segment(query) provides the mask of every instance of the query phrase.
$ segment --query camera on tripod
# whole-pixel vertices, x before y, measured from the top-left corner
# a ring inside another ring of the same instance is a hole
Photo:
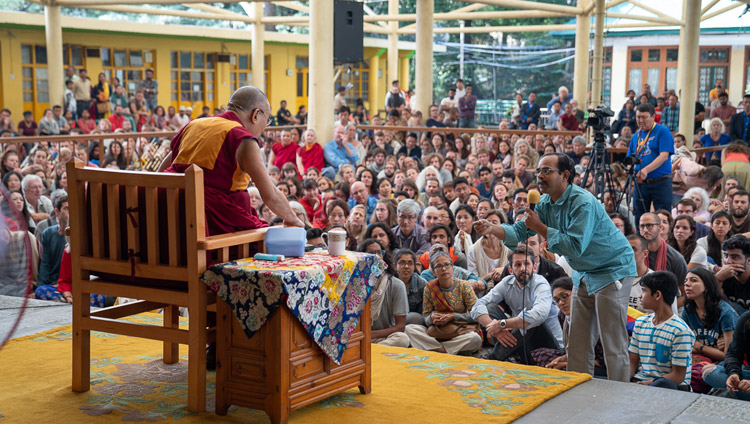
[[[623,165],[627,166],[631,166],[638,165],[641,163],[641,159],[635,156],[626,156],[622,161]]]
[[[614,116],[614,112],[610,109],[604,105],[600,105],[600,106],[594,109],[589,109],[588,111],[589,113],[587,121],[587,126],[592,128],[595,132],[605,132],[610,130],[610,118]]]

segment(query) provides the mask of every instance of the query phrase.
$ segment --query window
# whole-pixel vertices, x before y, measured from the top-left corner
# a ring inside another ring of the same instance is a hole
[[[334,82],[334,90],[339,86],[343,86],[347,88],[346,96],[350,108],[355,109],[357,99],[361,98],[364,102],[368,101],[369,89],[369,65],[365,62],[360,62],[354,66],[342,70],[339,76]]]
[[[42,45],[37,45],[21,44],[21,51],[22,77],[22,87],[24,110],[30,110],[34,115],[35,120],[40,119],[45,108],[49,108],[49,84],[47,62],[46,46]]]
[[[698,77],[698,101],[708,107],[711,101],[709,97],[710,90],[715,87],[716,80],[723,80],[724,84],[727,89],[729,67],[730,47],[705,47],[700,49]]]
[[[195,111],[204,106],[215,108],[215,53],[185,52],[171,51],[171,104],[177,108],[181,106],[191,106]]]
[[[154,69],[155,50],[134,50],[115,48],[101,48],[101,58],[103,71],[110,82],[116,77],[123,86],[128,94],[134,94],[137,90],[139,84],[145,77],[145,73],[146,69]],[[153,78],[158,79],[157,74]]]
[[[251,60],[251,55],[234,55],[233,60],[234,64],[230,63],[230,92],[233,92],[240,87],[245,86],[252,83]]]
[[[664,47],[654,46],[652,47],[645,47],[631,48],[629,56],[628,69],[629,80],[628,81],[628,89],[632,89],[639,95],[642,91],[642,85],[648,82],[653,96],[660,97],[665,90],[676,89],[678,48],[674,46]]]
[[[746,93],[750,93],[750,47],[748,47],[746,52],[745,65],[745,84],[743,92]]]
[[[69,45],[65,44],[67,45],[63,45],[63,61],[66,68],[71,66],[77,69],[80,68],[85,68],[84,63],[84,47],[80,45]]]

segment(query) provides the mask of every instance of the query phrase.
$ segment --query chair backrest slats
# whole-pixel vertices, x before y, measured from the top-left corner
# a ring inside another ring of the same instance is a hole
[[[102,189],[102,183],[96,182],[89,182],[90,196],[91,226],[92,248],[92,253],[93,257],[98,259],[105,257],[104,228],[104,218],[101,212],[103,210]]]
[[[148,263],[154,265],[159,265],[159,246],[160,232],[159,219],[158,196],[157,188],[153,187],[146,187],[145,190],[147,234],[147,245]]]
[[[122,260],[122,253],[121,249],[122,243],[121,212],[120,197],[120,185],[116,184],[107,184],[107,215],[109,246],[109,258],[112,260]]]
[[[140,238],[140,231],[139,226],[141,225],[140,218],[140,214],[138,190],[138,186],[128,185],[125,186],[127,215],[128,215],[126,222],[127,232],[127,247],[130,252],[131,249],[135,258],[135,262],[141,262],[140,258],[142,253]]]
[[[167,209],[168,244],[168,260],[170,266],[175,267],[179,265],[181,256],[180,249],[183,244],[180,241],[180,234],[177,229],[181,227],[180,214],[178,213],[179,195],[177,189],[171,188],[166,189],[166,197],[165,201]]]

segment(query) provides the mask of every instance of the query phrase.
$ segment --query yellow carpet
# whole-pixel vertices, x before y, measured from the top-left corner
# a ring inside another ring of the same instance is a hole
[[[233,407],[225,418],[207,412],[199,415],[186,413],[187,361],[165,366],[160,360],[161,346],[158,342],[100,333],[92,333],[92,386],[89,392],[80,394],[71,392],[71,327],[67,326],[34,335],[12,340],[0,352],[0,423],[178,422],[263,423],[270,421],[263,412]],[[292,413],[291,423],[361,422],[366,423],[416,423],[511,422],[547,400],[589,379],[586,375],[408,349],[391,348],[372,345],[372,394],[362,395],[355,389]],[[141,322],[160,323],[160,316],[153,314],[143,314],[134,319]],[[210,403],[213,399],[215,373],[209,373]],[[186,347],[182,347],[181,354],[186,354]]]

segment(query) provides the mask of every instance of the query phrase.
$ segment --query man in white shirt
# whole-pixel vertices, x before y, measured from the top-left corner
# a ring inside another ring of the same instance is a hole
[[[458,79],[456,83],[456,101],[462,97],[466,95],[466,91],[463,79]]]
[[[486,295],[477,301],[471,311],[471,316],[487,329],[487,334],[495,341],[494,348],[489,352],[488,359],[505,360],[512,356],[519,355],[522,363],[536,365],[529,354],[534,349],[542,347],[558,349],[562,346],[562,331],[558,318],[558,308],[553,305],[550,285],[545,279],[536,273],[535,257],[532,251],[522,244],[516,249],[511,257],[511,265],[513,273],[502,280]],[[507,314],[498,307],[499,303],[504,301],[510,310]]]
[[[453,108],[457,108],[458,103],[458,99],[456,97],[456,90],[454,87],[450,87],[448,93],[448,97],[443,98],[440,103],[440,110],[446,113],[450,111]]]

